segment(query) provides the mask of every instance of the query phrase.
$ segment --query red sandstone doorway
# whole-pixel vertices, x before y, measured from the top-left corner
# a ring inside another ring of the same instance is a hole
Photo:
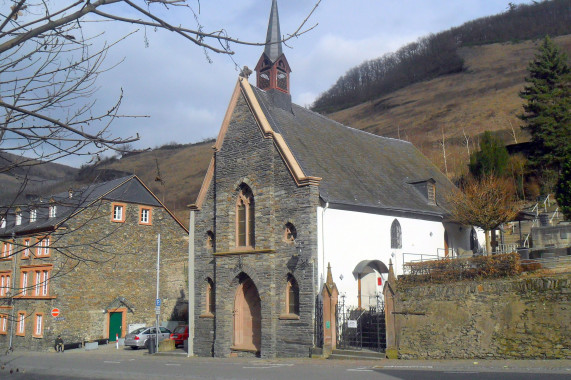
[[[244,275],[237,289],[234,304],[234,336],[233,349],[246,351],[259,352],[261,347],[261,302],[258,291],[253,281],[248,277]]]

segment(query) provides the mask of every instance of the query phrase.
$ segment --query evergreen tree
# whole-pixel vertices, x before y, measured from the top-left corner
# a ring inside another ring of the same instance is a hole
[[[566,162],[562,165],[562,169],[561,174],[557,183],[555,191],[556,193],[556,199],[560,208],[562,212],[565,216],[567,220],[571,220],[571,157],[569,157]]]
[[[531,164],[540,174],[546,170],[558,171],[565,159],[571,154],[570,75],[570,69],[567,63],[567,58],[547,35],[535,56],[528,66],[529,75],[525,80],[527,84],[519,96],[526,101],[524,105],[524,114],[519,117],[526,123],[522,128],[528,130],[531,135],[533,148],[530,158]]]
[[[490,131],[486,131],[482,137],[480,143],[480,150],[473,153],[470,157],[469,169],[471,174],[476,177],[479,178],[484,175],[488,175],[503,176],[507,168],[509,160],[509,155],[505,146],[499,138],[493,135]]]

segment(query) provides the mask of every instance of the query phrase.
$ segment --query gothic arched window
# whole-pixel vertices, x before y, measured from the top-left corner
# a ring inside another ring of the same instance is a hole
[[[286,288],[286,313],[292,315],[299,315],[299,288],[297,282],[294,277],[290,274],[288,276],[288,280]]]
[[[391,248],[396,249],[401,249],[402,247],[402,233],[400,224],[396,218],[392,223],[391,228]]]
[[[240,187],[240,193],[239,193],[236,205],[236,246],[241,247],[255,247],[255,207],[254,198],[251,190],[247,185],[243,184]]]

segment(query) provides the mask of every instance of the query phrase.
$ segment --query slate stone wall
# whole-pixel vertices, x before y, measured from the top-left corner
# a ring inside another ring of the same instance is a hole
[[[139,205],[127,203],[125,223],[111,223],[111,202],[103,201],[80,213],[66,222],[64,227],[51,235],[51,254],[49,258],[18,259],[16,282],[20,283],[19,265],[53,265],[50,282],[50,299],[14,299],[15,312],[24,311],[31,317],[26,320],[26,332],[24,337],[14,335],[14,349],[52,350],[56,336],[61,333],[65,343],[89,341],[109,338],[108,308],[126,308],[125,326],[135,323],[154,324],[155,318],[157,237],[161,233],[161,249],[160,296],[162,303],[160,321],[165,323],[174,320],[183,323],[188,314],[188,307],[186,267],[188,262],[188,233],[164,210],[153,206],[152,225],[138,225]],[[34,325],[33,316],[37,312],[44,313],[44,332],[42,338],[31,337]],[[8,347],[8,334],[0,337],[0,347]],[[50,311],[56,307],[60,309],[59,321],[52,317]],[[127,305],[116,299],[123,296]]]
[[[492,359],[515,358],[546,359],[571,358],[571,334],[569,321],[571,321],[571,275],[564,274],[540,278],[525,278],[462,282],[452,284],[419,286],[413,288],[399,289],[396,295],[394,310],[397,314],[386,315],[395,319],[397,334],[396,338],[399,357],[406,359],[488,358]],[[412,315],[418,312],[425,315]]]
[[[210,356],[213,343],[214,356],[246,355],[242,352],[232,350],[234,300],[238,286],[238,274],[243,273],[252,278],[261,298],[262,332],[260,356],[265,357],[283,357],[308,356],[313,342],[313,290],[317,281],[317,272],[315,266],[317,250],[317,208],[319,200],[318,189],[313,186],[298,187],[284,163],[271,138],[264,138],[244,99],[240,96],[221,149],[216,154],[215,174],[202,209],[197,214],[195,235],[196,259],[196,322],[195,355]],[[235,210],[240,183],[246,183],[252,190],[255,201],[255,252],[236,252],[236,219]],[[284,319],[286,289],[288,272],[294,276],[300,288],[300,319]],[[200,316],[205,311],[205,280],[209,276],[215,281],[216,307],[214,321]],[[297,229],[297,244],[304,242],[298,260],[291,258],[299,251],[294,244],[284,242],[285,225],[288,221]],[[205,248],[205,236],[208,229],[215,233],[215,249]]]

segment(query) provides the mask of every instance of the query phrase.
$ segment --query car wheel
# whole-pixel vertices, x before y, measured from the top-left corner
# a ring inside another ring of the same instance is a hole
[[[131,346],[132,351],[133,350],[136,350],[140,347],[135,346]]]

